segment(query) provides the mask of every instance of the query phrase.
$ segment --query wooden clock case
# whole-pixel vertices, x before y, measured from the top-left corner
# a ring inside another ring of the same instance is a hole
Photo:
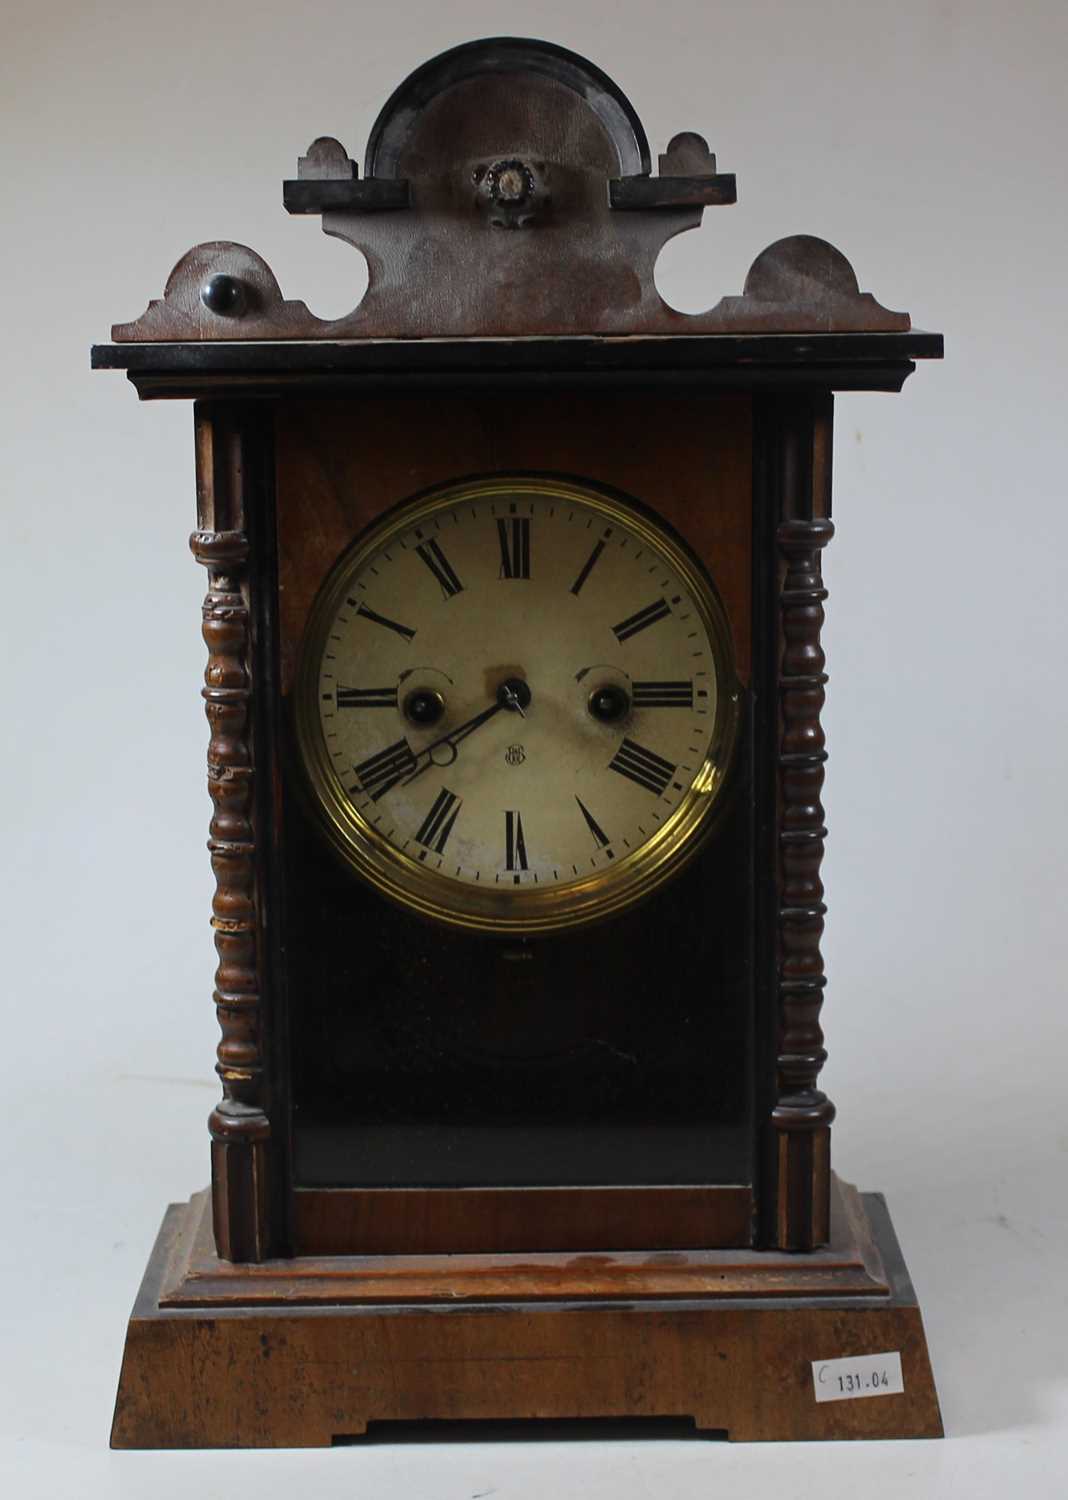
[[[502,40],[459,48],[417,70],[390,98],[371,133],[364,178],[336,140],[314,141],[284,202],[362,250],[371,269],[367,295],[349,316],[325,322],[282,296],[267,265],[248,248],[219,241],[194,248],[176,266],[162,299],[92,352],[96,368],[124,368],[143,399],[195,400],[198,516],[192,551],[208,571],[206,701],[222,1100],[211,1116],[212,1190],[168,1211],[129,1328],[112,1443],[125,1447],[329,1444],[390,1420],[679,1416],[734,1438],[934,1435],[942,1431],[919,1311],[882,1201],[839,1182],[829,1168],[832,1106],[819,1087],[823,987],[823,550],[830,539],[833,391],[899,389],[919,358],[940,356],[942,342],[861,292],[842,254],[807,235],[777,242],[757,258],[742,293],[697,316],[674,313],[657,295],[652,270],[663,243],[736,194],[698,135],[675,136],[652,176],[647,140],[629,100],[591,63],[543,43]],[[674,529],[713,575],[730,623],[745,707],[729,805],[699,857],[636,911],[575,934],[524,942],[447,931],[385,903],[327,851],[295,761],[291,698],[304,625],[322,578],[364,527],[405,498],[472,474],[559,474],[634,495]],[[905,1391],[859,1401],[815,1402],[811,1361],[900,1350]]]

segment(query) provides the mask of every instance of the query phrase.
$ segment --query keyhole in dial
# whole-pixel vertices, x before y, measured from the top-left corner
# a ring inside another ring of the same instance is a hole
[[[591,692],[588,701],[588,708],[591,715],[602,723],[615,723],[625,717],[630,709],[630,700],[624,689],[612,684],[607,684]]]
[[[415,689],[404,699],[404,714],[414,724],[420,727],[432,726],[441,719],[445,709],[445,702],[442,694],[430,689]]]

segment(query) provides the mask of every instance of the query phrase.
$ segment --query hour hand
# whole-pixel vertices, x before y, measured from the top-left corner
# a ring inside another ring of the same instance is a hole
[[[456,760],[458,744],[507,705],[499,698],[494,703],[467,721],[441,736],[423,749],[416,758],[415,766],[404,779],[404,784],[410,784],[432,765],[446,766],[451,764]],[[451,753],[447,760],[435,760],[435,752],[446,746]]]
[[[415,766],[403,780],[407,786],[432,765],[444,767],[452,764],[457,757],[459,744],[472,733],[503,709],[517,712],[525,718],[525,708],[529,707],[531,700],[531,692],[527,683],[519,678],[508,678],[497,688],[496,701],[464,723],[441,736],[423,749],[417,757]],[[447,760],[435,759],[435,752],[445,746],[450,754]]]

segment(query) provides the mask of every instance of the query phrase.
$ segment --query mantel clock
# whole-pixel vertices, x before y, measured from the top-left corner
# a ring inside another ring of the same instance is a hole
[[[585,59],[546,43],[502,38],[457,48],[415,70],[374,122],[361,173],[336,139],[314,140],[283,200],[365,255],[370,283],[352,313],[326,321],[283,295],[264,260],[234,242],[202,243],[179,260],[160,299],[93,352],[96,367],[125,369],[142,398],[194,400],[198,517],[191,548],[209,577],[204,613],[221,1100],[211,1115],[212,1189],[168,1210],[129,1329],[112,1441],[121,1446],[328,1444],[389,1421],[673,1416],[739,1438],[933,1435],[941,1429],[920,1316],[884,1205],[830,1171],[831,1103],[819,1087],[823,1048],[823,552],[830,539],[833,392],[896,389],[942,342],[862,292],[844,255],[810,235],[780,239],[756,257],[742,291],[693,316],[666,306],[652,274],[663,244],[736,194],[700,135],[675,135],[654,170],[641,120],[614,82]]]

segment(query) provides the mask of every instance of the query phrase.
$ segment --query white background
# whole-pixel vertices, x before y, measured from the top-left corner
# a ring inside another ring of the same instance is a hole
[[[1065,575],[1064,382],[1068,10],[1057,0],[749,0],[743,3],[416,3],[124,0],[92,6],[7,0],[2,27],[3,550],[4,740],[3,1232],[0,1236],[0,1474],[14,1496],[377,1495],[443,1500],[536,1497],[856,1496],[1062,1495],[1068,1482],[1064,908]],[[215,1096],[199,606],[205,581],[185,548],[193,517],[191,415],[185,404],[139,406],[120,374],[89,374],[87,348],[158,295],[177,256],[196,241],[226,237],[256,246],[290,295],[329,315],[353,305],[362,279],[357,255],[281,210],[280,183],[314,135],[335,133],[358,159],[379,104],[414,65],[459,41],[497,33],[541,36],[588,55],[621,83],[644,119],[655,154],[677,130],[699,129],[739,181],[739,201],[669,247],[659,272],[668,299],[693,310],[739,289],[752,256],[782,234],[815,232],[846,251],[867,291],[947,335],[946,364],[921,366],[901,394],[839,397],[835,541],[826,557],[829,609],[828,1090],[839,1105],[835,1164],[848,1179],[887,1192],[923,1308],[949,1436],[945,1443],[747,1448],[696,1442],[411,1446],[279,1454],[109,1454],[106,1443],[126,1317],[166,1201],[184,1198],[208,1176],[205,1119]]]

